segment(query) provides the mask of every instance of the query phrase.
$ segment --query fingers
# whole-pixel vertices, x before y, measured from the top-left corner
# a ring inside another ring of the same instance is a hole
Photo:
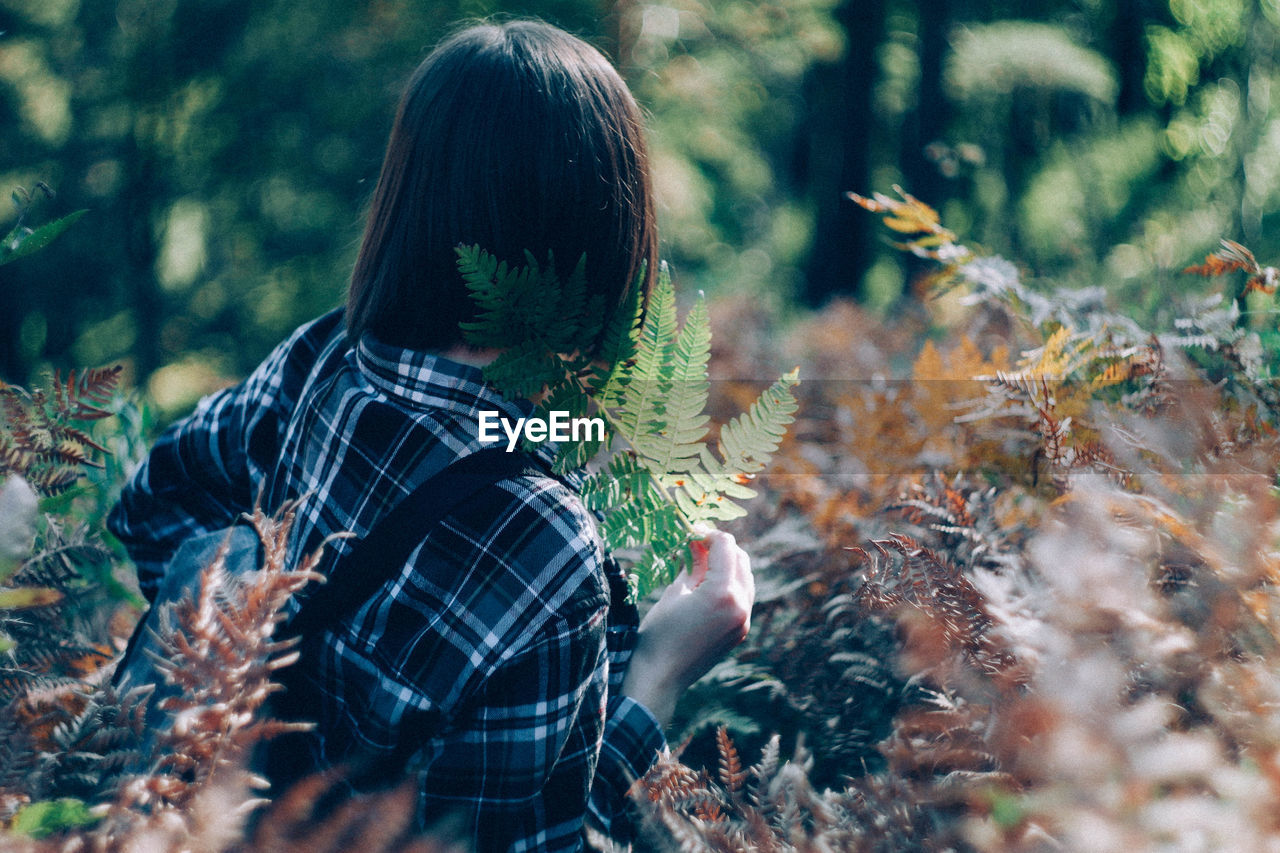
[[[724,624],[730,630],[735,645],[745,639],[749,630],[751,609],[754,599],[755,587],[748,554],[738,546],[732,535],[719,531],[708,533],[706,541],[710,543],[708,558],[708,569],[705,579],[706,590],[722,598],[721,606],[726,615],[733,614]]]
[[[718,570],[732,570],[736,561],[733,551],[737,546],[733,536],[722,531],[710,531],[704,541],[709,547],[708,559],[709,571],[713,565]]]
[[[743,549],[738,546],[733,536],[721,531],[714,531],[708,534],[705,541],[710,543],[708,558],[708,576],[714,574],[718,583],[744,585],[753,592],[754,584],[750,569],[750,558]]]

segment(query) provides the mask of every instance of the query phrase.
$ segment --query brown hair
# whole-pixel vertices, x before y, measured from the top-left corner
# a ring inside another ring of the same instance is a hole
[[[618,73],[596,49],[558,28],[534,20],[470,26],[439,44],[413,73],[400,103],[349,290],[346,323],[353,340],[366,330],[389,344],[418,349],[443,349],[461,341],[458,324],[473,315],[473,306],[456,268],[455,246],[474,243],[509,262],[520,264],[527,249],[542,263],[553,252],[558,271],[566,276],[585,252],[588,286],[612,307],[643,268],[647,290],[657,265],[657,242],[651,187],[639,108]]]

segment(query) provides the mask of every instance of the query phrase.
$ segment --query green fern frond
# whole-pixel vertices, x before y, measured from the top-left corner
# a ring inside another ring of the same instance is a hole
[[[648,590],[659,589],[669,584],[683,571],[688,569],[691,561],[687,545],[689,537],[682,531],[674,530],[664,535],[656,534],[632,568],[630,574],[630,584],[637,594],[644,595]]]
[[[517,295],[525,290],[520,281],[522,271],[525,285],[530,274],[529,268],[512,272],[504,261],[501,265],[495,257],[474,247],[459,247],[457,251],[459,270],[477,308],[476,320],[460,324],[468,341],[478,347],[498,347],[509,341],[507,326],[521,317],[516,299]]]
[[[588,417],[591,410],[591,403],[586,391],[578,381],[565,380],[550,389],[536,408],[535,416],[549,420],[552,412],[566,412],[571,419]],[[564,442],[559,445],[553,465],[553,473],[564,474],[584,466],[601,451],[607,442],[607,435],[601,438],[593,435],[585,440]]]
[[[583,254],[563,287],[560,303],[560,310],[568,322],[562,324],[562,339],[576,349],[581,348],[585,342],[593,342],[598,338],[605,324],[605,311],[603,297],[598,294],[588,295],[586,276],[586,258]]]
[[[498,388],[506,396],[514,398],[530,397],[540,392],[549,382],[558,378],[555,372],[555,365],[547,363],[546,354],[539,341],[526,341],[507,348],[485,368],[486,379]]]
[[[468,343],[504,350],[485,370],[485,378],[507,397],[541,397],[536,414],[549,421],[552,412],[567,412],[570,418],[599,417],[606,425],[605,436],[562,442],[553,465],[557,474],[580,468],[619,439],[623,447],[598,471],[585,479],[580,493],[586,507],[601,514],[600,534],[607,549],[639,551],[633,570],[634,587],[642,593],[668,582],[690,561],[686,545],[697,523],[723,521],[746,514],[735,501],[755,496],[745,483],[768,462],[797,409],[792,389],[798,380],[794,370],[776,382],[744,413],[721,429],[719,457],[708,446],[708,367],[711,339],[709,315],[701,295],[680,324],[670,274],[664,264],[647,299],[643,298],[643,270],[617,308],[606,319],[601,298],[589,294],[582,260],[567,281],[559,281],[552,258],[543,267],[529,254],[525,267],[513,268],[474,246],[458,248],[458,267],[477,306],[476,319],[461,326]]]
[[[661,543],[671,543],[673,548],[687,540],[688,534],[677,508],[672,504],[650,498],[633,501],[616,507],[606,515],[601,526],[601,534],[612,547],[621,548],[647,547],[655,553],[665,549],[660,548]]]

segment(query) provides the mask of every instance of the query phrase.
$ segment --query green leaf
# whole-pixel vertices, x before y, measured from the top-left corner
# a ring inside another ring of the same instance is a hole
[[[686,513],[692,522],[724,521],[744,515],[745,511],[732,498],[746,499],[754,496],[755,492],[746,485],[751,475],[762,470],[778,447],[798,407],[793,390],[798,381],[798,370],[792,370],[767,388],[746,412],[724,425],[720,432],[719,443],[723,461],[717,460],[708,448],[703,447],[699,458],[701,470],[693,469],[680,487],[689,493],[690,501],[696,509]]]
[[[601,526],[602,537],[615,548],[629,548],[647,545],[653,547],[655,542],[667,542],[687,535],[680,518],[678,509],[672,503],[662,503],[642,498],[618,506],[607,513]]]
[[[663,405],[665,429],[656,434],[646,434],[636,446],[647,458],[644,464],[664,482],[680,472],[688,471],[695,462],[702,442],[706,436],[709,419],[704,413],[709,391],[706,369],[710,353],[710,337],[709,320],[704,299],[700,297],[693,307],[682,328],[670,356],[670,382]]]
[[[478,309],[475,321],[461,323],[465,341],[477,347],[505,347],[528,336],[513,338],[512,329],[524,330],[526,322],[529,280],[538,276],[536,262],[527,267],[511,270],[505,262],[499,263],[495,257],[474,246],[460,246],[455,250],[458,256],[458,268]]]
[[[604,299],[598,294],[588,295],[586,275],[586,255],[583,254],[563,286],[560,309],[564,321],[560,328],[564,329],[567,346],[566,352],[582,349],[595,342],[604,327]]]
[[[89,807],[84,801],[73,798],[62,798],[54,800],[33,802],[21,808],[14,816],[9,828],[14,834],[27,836],[36,839],[42,839],[62,831],[91,825],[99,821],[101,816],[93,814]]]
[[[654,541],[637,562],[634,568],[637,592],[641,595],[652,589],[658,589],[671,583],[680,572],[689,566],[690,556],[687,546],[687,536],[674,536],[660,537]]]
[[[0,265],[11,262],[45,248],[83,216],[88,211],[82,209],[30,231],[20,228],[12,229],[0,245]]]
[[[526,398],[538,393],[551,381],[557,378],[554,366],[547,363],[545,353],[537,341],[527,341],[505,350],[484,369],[485,378],[505,396],[512,399]]]
[[[541,403],[537,406],[535,415],[550,421],[553,412],[566,412],[572,421],[590,416],[590,400],[581,384],[563,379],[559,384],[550,389]],[[553,466],[553,472],[563,474],[585,465],[608,443],[610,436],[606,421],[603,438],[597,438],[593,433],[588,439],[570,440],[559,443]]]

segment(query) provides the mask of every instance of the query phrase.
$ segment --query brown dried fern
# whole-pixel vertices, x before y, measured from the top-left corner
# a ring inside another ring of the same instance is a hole
[[[226,572],[224,548],[202,572],[197,597],[176,602],[170,618],[160,618],[159,639],[165,654],[157,663],[166,680],[181,690],[158,703],[173,725],[158,735],[147,773],[124,781],[110,814],[125,820],[142,812],[181,812],[202,788],[229,774],[248,788],[256,784],[244,768],[254,746],[266,738],[309,726],[262,719],[259,714],[270,694],[279,688],[272,681],[273,672],[295,661],[294,640],[278,641],[272,637],[291,595],[318,576],[313,570],[321,554],[312,552],[292,571],[285,567],[285,552],[295,507],[289,506],[274,520],[257,509],[250,518],[266,555],[261,570],[235,577]]]
[[[897,851],[912,849],[934,849],[926,842],[924,813],[907,799],[879,812],[890,802],[884,791],[906,792],[903,782],[888,783],[869,777],[839,791],[816,791],[808,780],[808,755],[800,748],[791,761],[778,761],[778,737],[770,740],[759,762],[748,770],[725,770],[741,766],[735,745],[723,729],[717,738],[721,776],[719,785],[704,773],[695,772],[671,756],[661,758],[639,784],[639,807],[644,819],[646,850],[678,850],[684,853],[816,853],[835,850]]]
[[[992,633],[993,621],[987,609],[985,598],[961,571],[937,553],[900,534],[893,534],[890,538],[870,541],[870,550],[854,547],[853,552],[866,566],[856,600],[868,613],[893,614],[900,618],[923,620],[923,627],[940,641],[945,648],[962,655],[967,665],[975,672],[1017,678],[1017,659]]]
[[[1016,572],[1022,564],[1020,549],[1024,543],[1026,531],[1011,526],[1000,515],[998,504],[1002,491],[994,487],[977,487],[965,475],[958,474],[948,480],[935,471],[918,483],[912,484],[909,491],[896,502],[885,507],[885,511],[901,513],[910,523],[922,529],[922,533],[935,541],[933,549],[945,554],[957,565],[969,570],[981,568],[999,572]]]
[[[244,842],[231,847],[231,853],[342,853],[353,850],[363,853],[467,853],[464,843],[448,840],[454,834],[446,827],[438,828],[430,838],[415,831],[417,791],[410,785],[402,785],[390,791],[344,799],[340,807],[321,812],[337,780],[336,774],[317,774],[300,781],[269,807],[257,821],[254,831]]]

